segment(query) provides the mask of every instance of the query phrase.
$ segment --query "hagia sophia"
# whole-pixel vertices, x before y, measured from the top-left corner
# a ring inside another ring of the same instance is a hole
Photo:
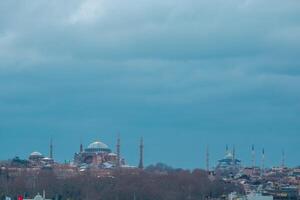
[[[143,168],[143,151],[144,149],[143,138],[141,138],[139,147],[140,151],[139,154],[140,158],[137,166],[133,166],[126,163],[125,159],[121,157],[121,142],[119,136],[117,139],[116,150],[115,152],[106,144],[100,140],[90,143],[85,149],[81,143],[80,145],[79,151],[74,154],[73,160],[67,164],[71,167],[79,169],[79,171],[84,171],[88,169],[102,169],[125,168]],[[18,167],[19,166],[34,168],[50,168],[62,166],[54,160],[53,155],[53,145],[51,139],[49,147],[49,156],[46,156],[41,153],[37,151],[32,152],[27,159],[21,160],[18,156],[11,160],[11,165]]]
[[[74,164],[78,167],[82,168],[83,169],[87,167],[102,168],[111,168],[125,166],[125,159],[120,158],[120,149],[119,151],[120,145],[120,141],[118,138],[117,150],[116,154],[104,143],[100,141],[96,141],[89,144],[87,148],[83,149],[83,145],[80,145],[80,152],[74,154]]]

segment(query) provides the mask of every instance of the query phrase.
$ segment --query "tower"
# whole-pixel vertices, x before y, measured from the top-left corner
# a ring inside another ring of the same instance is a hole
[[[235,145],[233,145],[233,149],[232,154],[233,160],[235,163],[236,154]]]
[[[50,145],[49,156],[52,160],[53,158],[53,144],[52,137],[50,140]]]
[[[251,152],[252,156],[252,166],[254,169],[256,164],[255,161],[255,148],[253,144],[252,146],[252,154]]]
[[[83,151],[83,144],[81,142],[80,147],[80,153],[84,152]]]
[[[282,150],[282,163],[281,164],[283,169],[285,166],[285,152],[283,148]]]
[[[140,155],[139,166],[137,166],[141,169],[145,168],[144,167],[144,157],[143,159],[144,155],[144,147],[143,136],[140,140]]]
[[[209,172],[209,146],[207,146],[206,151],[206,171]]]
[[[265,167],[265,150],[263,147],[262,154],[262,164],[261,175],[264,175]]]
[[[80,151],[78,152],[83,153],[83,149],[82,138],[80,138]]]
[[[227,144],[226,146],[226,150],[225,154],[227,155],[229,153],[229,149]]]
[[[120,150],[121,145],[120,142],[120,134],[118,134],[117,143],[116,147],[117,151],[117,164],[116,162],[117,167],[120,167],[121,165],[120,161],[121,157],[120,153],[121,155]]]

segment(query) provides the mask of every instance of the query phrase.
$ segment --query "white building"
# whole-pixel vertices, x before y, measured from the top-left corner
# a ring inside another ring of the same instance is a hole
[[[52,200],[50,199],[46,199],[45,191],[44,190],[43,195],[42,197],[40,194],[38,194],[32,199],[22,199],[25,200]]]

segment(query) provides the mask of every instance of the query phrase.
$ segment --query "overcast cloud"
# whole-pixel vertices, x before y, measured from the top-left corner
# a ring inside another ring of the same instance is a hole
[[[48,139],[53,136],[56,146],[56,155],[59,160],[72,159],[73,154],[78,148],[80,139],[86,144],[96,139],[101,139],[114,148],[117,132],[121,132],[124,147],[123,152],[130,164],[136,164],[139,136],[145,136],[147,164],[160,160],[179,167],[190,167],[204,166],[204,151],[207,144],[211,146],[213,162],[223,155],[223,150],[226,144],[236,145],[245,164],[250,163],[249,149],[253,142],[259,150],[264,147],[270,151],[268,165],[279,164],[281,148],[286,148],[288,164],[299,165],[298,155],[293,152],[299,152],[300,110],[300,14],[300,1],[296,0],[158,0],[61,0],[36,1],[5,0],[0,2],[0,122],[1,146],[6,150],[0,151],[0,158],[5,159],[17,155],[24,157],[32,151],[37,150],[47,153]]]

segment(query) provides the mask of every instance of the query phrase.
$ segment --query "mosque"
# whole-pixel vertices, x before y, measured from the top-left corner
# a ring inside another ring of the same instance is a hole
[[[223,176],[235,176],[240,171],[241,167],[241,162],[238,158],[237,160],[235,154],[235,149],[234,149],[231,151],[230,152],[227,146],[226,149],[226,153],[224,158],[218,161],[218,164],[216,168],[216,173],[219,174]]]
[[[75,153],[73,162],[70,163],[70,167],[76,167],[81,171],[85,171],[85,169],[100,169],[123,168],[137,168],[126,164],[125,159],[121,157],[120,149],[121,147],[120,142],[120,138],[117,138],[116,152],[113,152],[109,146],[101,141],[95,141],[90,144],[84,149],[81,143],[79,152]],[[19,166],[33,168],[47,169],[51,169],[59,167],[59,163],[55,162],[53,155],[53,150],[52,139],[49,148],[49,154],[50,155],[46,156],[39,152],[35,151],[30,154],[26,160],[21,160],[18,156],[11,160],[11,165],[15,166]],[[143,138],[141,138],[139,149],[139,163],[137,167],[140,169],[144,169],[143,159],[144,161],[144,149]]]
[[[109,168],[116,167],[118,164],[125,165],[125,161],[119,157],[117,153],[113,153],[111,149],[104,143],[100,141],[95,141],[88,145],[88,147],[84,149],[82,145],[80,145],[80,149],[79,153],[75,153],[74,160],[74,164],[79,167],[92,167]]]
[[[51,139],[50,146],[49,157],[45,156],[41,153],[37,151],[32,152],[29,156],[28,160],[31,166],[36,167],[50,167],[54,164],[53,153],[53,148],[52,141]]]
[[[87,148],[83,149],[83,145],[81,143],[79,152],[74,154],[74,165],[82,169],[89,168],[98,168],[107,169],[121,167],[125,168],[130,166],[126,164],[125,159],[121,157],[120,152],[120,138],[117,138],[116,152],[113,152],[108,145],[107,145],[101,141],[95,141],[88,145]],[[143,144],[141,139],[140,150],[140,163],[139,168],[141,168],[144,166],[140,164],[143,163]]]

